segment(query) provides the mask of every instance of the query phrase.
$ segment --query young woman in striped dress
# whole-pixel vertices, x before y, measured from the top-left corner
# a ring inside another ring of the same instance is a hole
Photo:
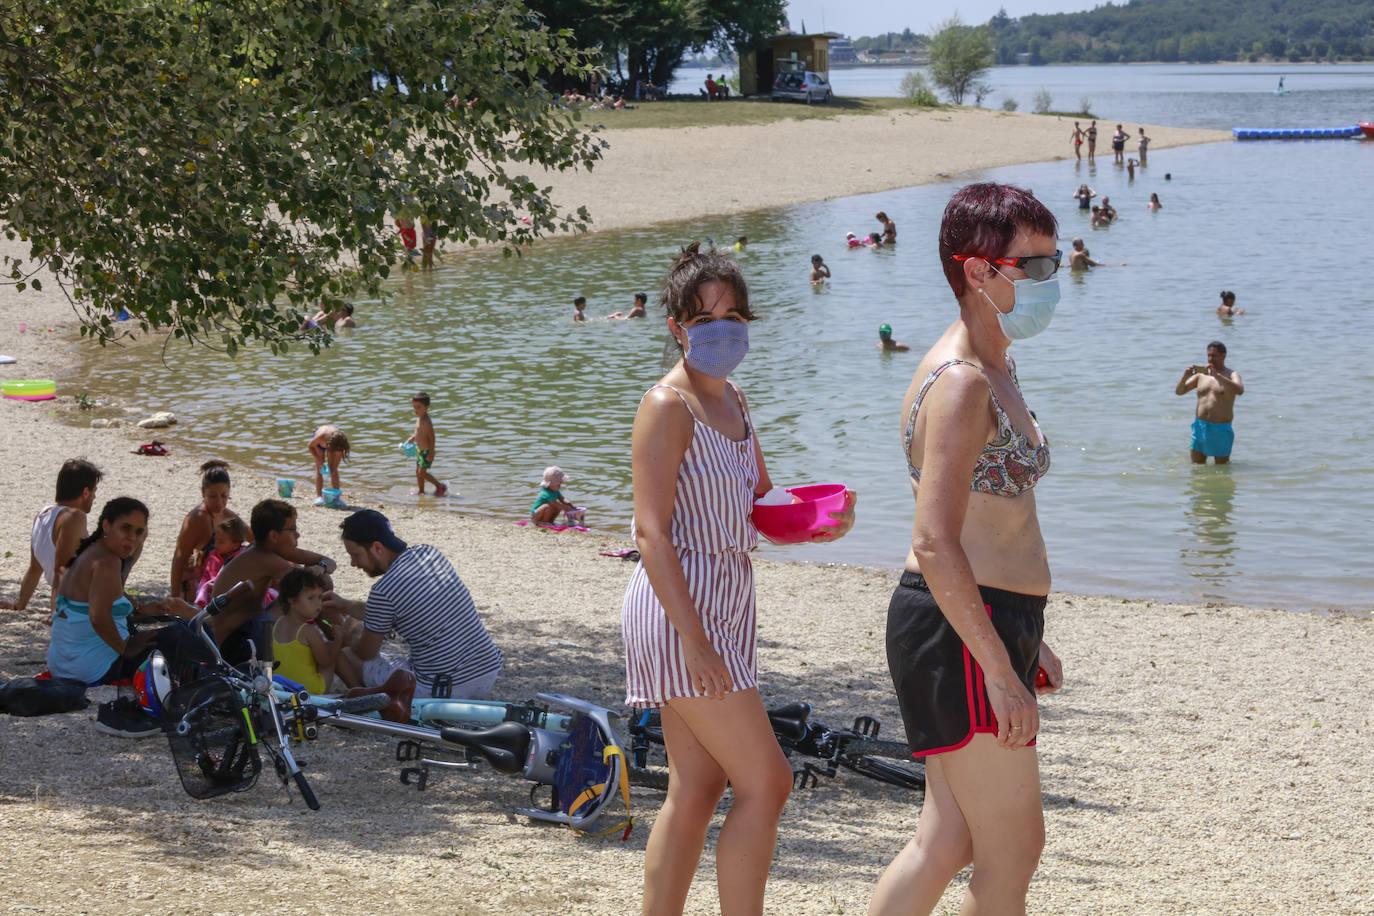
[[[736,262],[713,248],[703,253],[694,243],[674,263],[661,298],[670,332],[685,355],[641,401],[633,429],[634,533],[641,556],[621,608],[627,659],[627,705],[660,708],[670,771],[670,790],[647,843],[643,913],[681,914],[704,845],[707,829],[728,781],[734,801],[718,837],[716,862],[722,916],[760,913],[781,811],[792,786],[792,774],[772,732],[757,686],[754,582],[748,554],[759,538],[750,518],[754,500],[772,488],[742,392],[726,378],[748,351],[749,292]],[[846,533],[853,523],[853,495],[836,527],[815,539],[829,541]]]

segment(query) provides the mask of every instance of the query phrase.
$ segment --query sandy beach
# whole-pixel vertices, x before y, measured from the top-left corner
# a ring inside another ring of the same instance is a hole
[[[1374,913],[1374,702],[1374,619],[1215,605],[1181,605],[1054,593],[1046,611],[1047,639],[1065,662],[1066,688],[1042,702],[1041,761],[1048,841],[1029,901],[1031,911],[1058,913]],[[390,742],[328,729],[300,753],[323,807],[312,813],[267,774],[250,792],[199,803],[183,794],[164,739],[121,740],[93,730],[94,704],[116,693],[99,687],[86,711],[0,723],[0,876],[11,911],[46,913],[388,912],[621,914],[637,911],[643,849],[662,795],[637,788],[632,799],[638,821],[630,837],[582,838],[511,814],[526,801],[526,783],[487,771],[439,775],[423,793],[402,785]],[[1069,121],[962,109],[719,129],[608,131],[611,148],[595,174],[554,176],[556,201],[590,207],[600,230],[895,188],[973,169],[1069,156]],[[602,534],[554,534],[435,509],[385,506],[375,494],[349,491],[350,504],[383,508],[406,541],[437,544],[458,567],[507,663],[495,694],[514,701],[553,689],[620,709],[624,676],[618,608],[632,564],[598,554],[627,544]],[[769,704],[809,700],[820,720],[841,725],[864,713],[882,720],[885,738],[902,734],[882,649],[886,606],[897,572],[830,564],[818,545],[811,565],[758,562],[761,690]],[[0,435],[11,443],[0,469],[0,598],[13,599],[27,567],[30,519],[50,498],[57,468],[66,457],[87,456],[105,471],[96,507],[117,494],[137,495],[151,507],[150,536],[129,585],[162,594],[181,517],[198,502],[199,456],[179,449],[176,430],[88,429],[69,392],[53,402],[0,401]],[[863,914],[878,874],[914,830],[921,797],[848,774],[793,794],[784,810],[767,911],[780,914]],[[19,360],[0,367],[3,379],[54,377],[75,357],[73,313],[50,281],[40,293],[0,288],[0,351]],[[0,612],[0,680],[37,673],[45,666],[47,589],[42,585],[27,612]],[[343,514],[296,499],[303,546],[344,558],[337,532]],[[713,830],[687,912],[716,913]],[[231,504],[242,513],[274,492],[273,481],[239,470]],[[1147,126],[1155,150],[1225,138],[1222,132]],[[335,578],[340,593],[363,598],[369,579],[344,567]],[[130,451],[154,436],[168,444],[172,457],[144,457]],[[957,912],[965,874],[948,892],[938,912]],[[815,155],[787,156],[802,143]]]

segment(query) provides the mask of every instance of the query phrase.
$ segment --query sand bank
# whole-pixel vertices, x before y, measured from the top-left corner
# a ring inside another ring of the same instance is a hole
[[[1065,913],[1374,913],[1368,864],[1374,837],[1374,620],[1233,607],[1172,605],[1054,594],[1047,611],[1047,638],[1065,660],[1067,688],[1043,703],[1042,768],[1049,842],[1031,894],[1031,911]],[[635,791],[639,824],[629,839],[584,839],[510,815],[525,799],[525,784],[486,772],[440,777],[424,794],[400,785],[391,746],[379,739],[330,732],[301,753],[324,808],[316,814],[285,798],[270,774],[250,793],[194,803],[179,789],[165,741],[123,741],[92,730],[94,707],[82,713],[0,721],[0,879],[16,912],[276,912],[619,913],[636,911],[644,845],[660,796]],[[612,156],[592,179],[576,178],[605,228],[896,187],[938,173],[1052,156],[1068,149],[1066,129],[1029,152],[1021,144],[1038,129],[1034,118],[935,113],[857,125],[823,122],[854,167],[846,178],[814,183],[814,171],[763,167],[796,159],[794,126],[688,131],[667,138],[612,134]],[[496,691],[512,700],[552,688],[616,707],[624,695],[618,605],[632,566],[597,554],[625,542],[601,535],[553,534],[465,516],[454,502],[440,508],[387,507],[402,538],[439,545],[459,567],[508,663]],[[894,574],[842,566],[759,563],[761,689],[770,703],[807,699],[832,724],[874,714],[893,737],[901,732],[883,657],[883,625]],[[151,534],[131,585],[163,591],[180,517],[198,500],[198,456],[179,450],[176,429],[156,433],[174,452],[169,459],[133,456],[134,431],[86,429],[57,421],[52,411],[76,411],[68,398],[40,404],[0,401],[0,434],[9,447],[0,468],[0,597],[13,598],[26,565],[29,521],[48,499],[60,460],[84,454],[106,470],[99,501],[127,492],[151,504]],[[785,811],[768,899],[772,914],[862,913],[880,870],[911,834],[920,797],[849,775],[794,794]],[[42,294],[0,292],[0,351],[21,358],[2,378],[49,376],[70,356],[70,311],[47,283]],[[47,639],[39,611],[6,612],[0,632],[0,680],[41,670]],[[298,501],[303,544],[341,555],[336,536],[341,514]],[[231,503],[241,511],[272,493],[271,481],[240,473]],[[688,905],[691,913],[715,913],[713,865],[707,858]],[[369,580],[350,568],[337,576],[340,592],[361,597]],[[355,505],[380,505],[373,495],[349,492]],[[1174,132],[1149,128],[1160,148]],[[957,909],[957,886],[940,911]],[[712,179],[683,181],[684,168]]]
[[[759,125],[605,131],[610,147],[592,173],[549,173],[555,200],[588,206],[596,230],[620,229],[703,216],[738,213],[911,186],[970,171],[1023,163],[1074,158],[1071,142],[1073,119],[977,109],[935,109],[838,116],[824,120],[787,120]],[[1132,124],[1127,127],[1145,126],[1153,153],[1172,146],[1232,139],[1228,131]],[[1116,122],[1099,118],[1098,168],[1111,168],[1110,134]],[[1156,157],[1151,168],[1167,171],[1167,156]],[[1082,177],[1072,181],[1089,181],[1085,145]],[[591,124],[606,113],[588,112],[584,116]]]

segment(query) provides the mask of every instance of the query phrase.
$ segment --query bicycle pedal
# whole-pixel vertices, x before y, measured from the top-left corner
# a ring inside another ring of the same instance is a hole
[[[819,784],[819,778],[817,772],[810,764],[806,764],[803,769],[793,771],[793,785],[795,789],[802,789],[813,788]]]
[[[855,718],[852,730],[867,738],[877,738],[880,730],[880,724],[877,719],[866,715],[862,715]]]
[[[420,742],[412,740],[403,740],[398,742],[396,750],[396,759],[400,762],[405,762],[413,760],[419,760],[423,755],[422,747]]]
[[[400,772],[400,780],[403,785],[414,785],[417,791],[424,791],[427,785],[429,772],[427,767],[405,767]]]

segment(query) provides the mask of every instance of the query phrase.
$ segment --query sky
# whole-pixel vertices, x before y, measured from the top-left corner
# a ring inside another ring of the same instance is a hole
[[[917,4],[907,0],[788,0],[788,21],[792,30],[800,32],[804,23],[807,32],[830,31],[848,35],[852,38],[911,28],[913,32],[929,34],[932,26],[947,19],[957,11],[966,24],[985,23],[1003,7],[1012,18],[1028,14],[1084,11],[1100,5],[1106,0],[926,0]]]

